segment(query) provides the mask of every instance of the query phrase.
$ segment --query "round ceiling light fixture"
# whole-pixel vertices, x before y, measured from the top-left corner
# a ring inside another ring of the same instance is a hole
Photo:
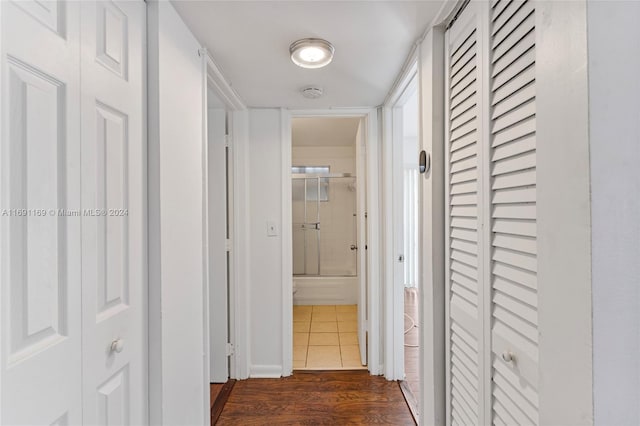
[[[323,67],[327,65],[332,61],[335,49],[332,44],[325,40],[314,38],[306,38],[293,42],[290,46],[290,56],[292,61],[300,67],[313,69]]]

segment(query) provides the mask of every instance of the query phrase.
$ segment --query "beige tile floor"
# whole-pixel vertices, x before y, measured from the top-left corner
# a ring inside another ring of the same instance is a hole
[[[293,363],[294,369],[320,370],[327,369],[367,369],[360,362],[359,348],[357,334],[357,305],[294,305],[293,310]]]

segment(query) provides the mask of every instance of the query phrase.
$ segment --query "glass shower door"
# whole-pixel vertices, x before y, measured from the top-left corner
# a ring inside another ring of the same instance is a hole
[[[320,199],[321,179],[317,177],[306,177],[304,178],[294,178],[292,182],[293,208],[293,269],[294,275],[320,275],[320,234],[321,230],[320,221]]]
[[[335,176],[327,179],[327,199],[320,204],[320,213],[322,232],[322,238],[320,246],[320,255],[321,259],[320,274],[324,276],[357,276],[357,215],[356,178],[349,176]]]
[[[356,178],[347,174],[306,176],[297,173],[292,180],[293,232],[293,275],[328,276],[357,276],[357,215]]]

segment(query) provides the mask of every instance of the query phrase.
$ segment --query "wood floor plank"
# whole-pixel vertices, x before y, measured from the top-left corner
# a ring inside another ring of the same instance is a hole
[[[210,386],[210,408],[213,408],[215,402],[218,395],[222,389],[224,385],[224,383],[211,383]]]
[[[342,371],[302,372],[296,371],[293,376],[279,379],[250,379],[237,382],[216,424],[221,425],[311,424],[315,425],[330,424],[361,424],[416,425],[397,383],[387,381],[382,377],[372,376],[366,371]]]
[[[211,384],[212,388],[216,385],[215,388],[216,392],[216,396],[215,400],[213,400],[211,408],[211,425],[215,425],[223,410],[235,385],[236,381],[235,379],[230,379],[219,387],[218,388],[217,384]]]

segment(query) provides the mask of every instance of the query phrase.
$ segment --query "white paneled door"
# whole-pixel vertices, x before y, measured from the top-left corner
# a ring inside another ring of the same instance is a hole
[[[82,220],[83,389],[83,420],[85,424],[122,425],[147,423],[146,312],[145,308],[146,252],[146,156],[143,78],[144,74],[145,6],[142,1],[82,2],[81,12],[82,128],[82,206],[84,213]]]
[[[2,19],[1,97],[2,133],[0,157],[1,189],[1,258],[2,306],[1,331],[2,347],[0,424],[81,424],[81,328],[80,219],[63,213],[77,211],[80,205],[79,25],[79,3],[24,1],[18,2],[4,1],[0,4]]]
[[[538,424],[538,352],[536,200],[535,12],[534,3],[530,1],[495,0],[490,2],[470,2],[450,25],[446,33],[447,87],[447,257],[447,423],[453,425],[486,424],[523,425]]]
[[[229,294],[228,281],[229,277],[228,244],[229,239],[228,212],[229,189],[228,180],[228,168],[226,140],[226,111],[222,108],[209,108],[208,113],[208,195],[209,271],[210,353],[210,381],[214,383],[225,383],[229,377],[229,353],[227,346],[229,342]]]
[[[147,423],[146,244],[146,144],[144,107],[145,9],[144,1],[42,1],[0,1],[2,28],[1,86],[0,205],[1,353],[1,424],[94,424],[115,425]]]

